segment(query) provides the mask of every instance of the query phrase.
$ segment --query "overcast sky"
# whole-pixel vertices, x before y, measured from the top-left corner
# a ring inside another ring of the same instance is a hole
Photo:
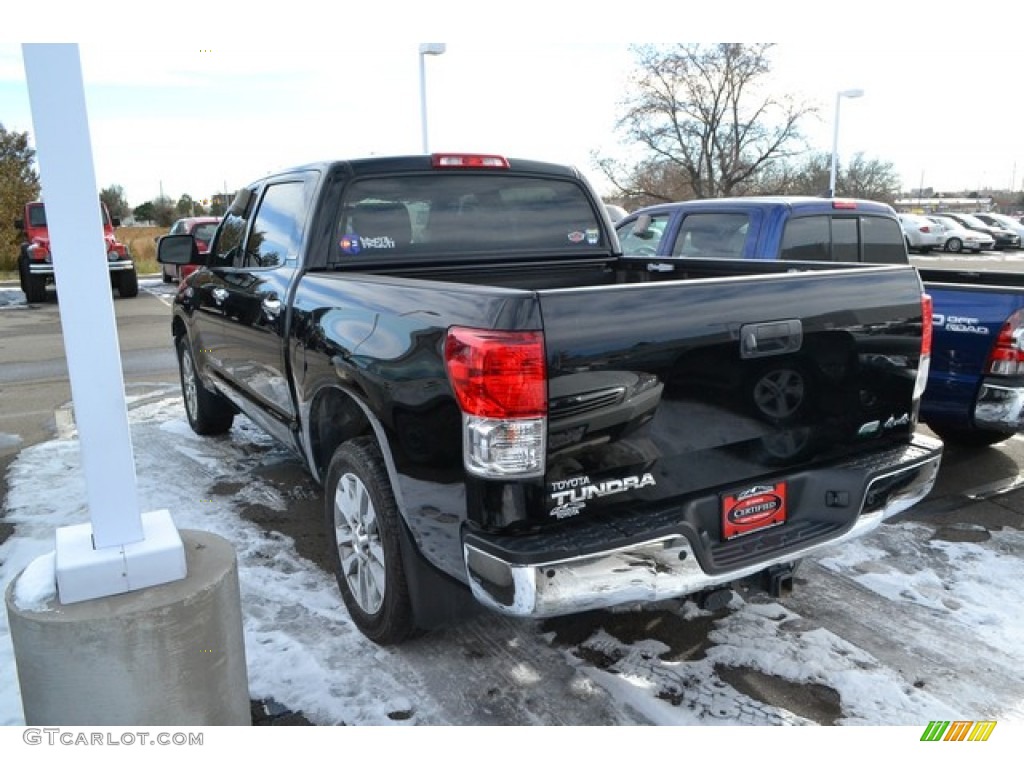
[[[837,91],[863,88],[863,98],[841,100],[839,155],[845,162],[856,152],[893,164],[907,189],[923,185],[949,191],[989,187],[1021,189],[1024,172],[1024,148],[1019,129],[1024,103],[1016,79],[1016,46],[998,44],[997,29],[1019,29],[1024,12],[1007,17],[1005,27],[994,18],[939,21],[937,15],[870,1],[858,4],[856,17],[821,19],[820,3],[789,2],[803,39],[794,39],[794,25],[780,25],[781,5],[766,19],[762,7],[741,1],[716,16],[679,9],[617,13],[604,19],[587,4],[520,2],[515,18],[479,17],[479,5],[449,0],[400,9],[408,3],[375,3],[376,11],[345,9],[324,20],[303,0],[294,1],[284,18],[260,26],[259,17],[233,18],[230,3],[207,7],[182,3],[158,19],[93,6],[60,16],[61,40],[79,41],[98,186],[122,185],[132,206],[163,193],[175,198],[186,192],[197,199],[238,187],[270,171],[313,160],[421,151],[418,42],[445,41],[446,53],[425,59],[430,149],[489,152],[577,164],[602,190],[607,186],[591,161],[592,152],[621,157],[631,152],[615,129],[633,60],[628,41],[756,39],[782,39],[773,53],[773,87],[820,108],[819,117],[803,126],[812,147],[827,153],[831,148]],[[32,131],[30,105],[18,40],[0,44],[0,120],[8,130]],[[96,26],[99,18],[110,20],[109,33]],[[401,27],[385,15],[407,19]]]

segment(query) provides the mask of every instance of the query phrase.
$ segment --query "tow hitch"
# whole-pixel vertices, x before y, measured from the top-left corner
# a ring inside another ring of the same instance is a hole
[[[763,583],[763,587],[768,594],[774,598],[782,597],[791,594],[793,587],[793,580],[794,568],[792,564],[786,564],[782,565],[777,565],[767,569],[762,573]]]

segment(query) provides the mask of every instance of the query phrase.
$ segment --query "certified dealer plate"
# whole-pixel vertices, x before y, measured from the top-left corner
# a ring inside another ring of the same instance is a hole
[[[787,489],[785,481],[772,484],[760,484],[735,493],[725,494],[721,497],[722,537],[727,540],[785,523],[787,519]]]

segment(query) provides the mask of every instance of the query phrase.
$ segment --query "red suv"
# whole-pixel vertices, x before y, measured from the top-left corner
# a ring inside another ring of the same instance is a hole
[[[189,217],[176,220],[167,234],[170,235],[191,234],[194,238],[200,254],[208,253],[216,230],[221,220],[221,217]],[[199,267],[195,265],[180,265],[162,264],[162,281],[168,283],[182,280]]]

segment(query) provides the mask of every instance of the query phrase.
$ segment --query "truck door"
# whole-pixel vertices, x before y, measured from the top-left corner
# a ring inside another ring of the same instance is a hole
[[[291,425],[295,418],[294,402],[286,367],[288,320],[286,308],[289,289],[298,272],[300,250],[306,222],[307,182],[301,177],[287,178],[265,185],[260,194],[242,246],[237,249],[230,264],[213,264],[202,287],[202,304],[211,320],[210,331],[215,337],[205,341],[216,350],[220,373],[237,394],[256,403],[267,422],[260,425],[290,443]]]

